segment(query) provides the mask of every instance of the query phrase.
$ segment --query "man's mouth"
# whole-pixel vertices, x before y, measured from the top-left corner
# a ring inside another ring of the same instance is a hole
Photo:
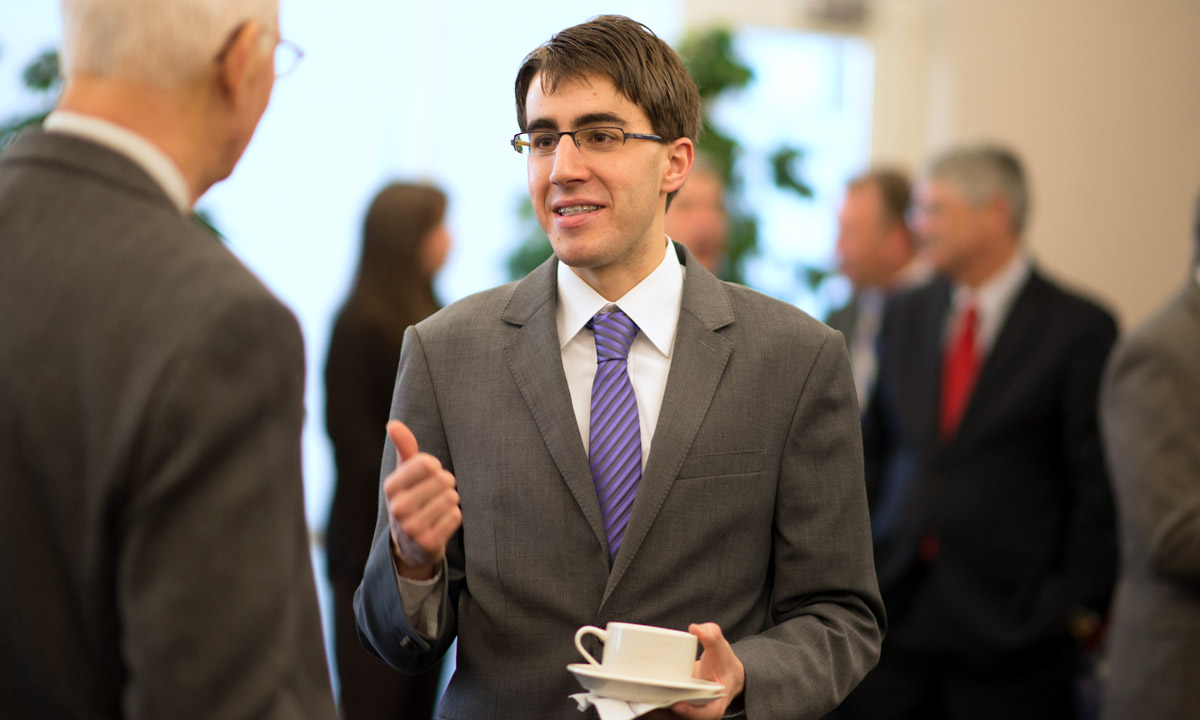
[[[599,210],[602,206],[594,205],[573,205],[559,208],[555,211],[558,215],[566,217]]]

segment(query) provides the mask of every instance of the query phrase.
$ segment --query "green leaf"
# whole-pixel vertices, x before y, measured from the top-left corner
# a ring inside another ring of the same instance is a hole
[[[731,89],[745,87],[754,77],[752,69],[743,63],[734,53],[732,31],[726,27],[716,27],[687,36],[680,44],[679,53],[699,89],[702,101],[706,102]]]
[[[814,190],[794,173],[794,163],[803,157],[804,151],[785,146],[776,151],[771,157],[774,181],[778,187],[792,190],[802,197],[807,198],[814,198]]]
[[[44,51],[26,66],[22,76],[25,86],[29,89],[36,92],[48,92],[56,90],[61,84],[62,80],[60,69],[58,52],[54,49],[49,49]]]

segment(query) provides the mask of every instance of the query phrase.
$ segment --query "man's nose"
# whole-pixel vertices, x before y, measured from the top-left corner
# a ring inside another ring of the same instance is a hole
[[[587,174],[586,156],[576,144],[571,136],[563,135],[559,140],[554,152],[553,166],[550,178],[551,182],[558,184],[584,179]]]

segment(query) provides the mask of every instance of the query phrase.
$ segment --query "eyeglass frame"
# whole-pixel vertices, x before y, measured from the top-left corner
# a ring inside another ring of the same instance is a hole
[[[293,58],[287,68],[281,71],[276,69],[275,78],[278,79],[291,73],[305,56],[305,52],[299,45],[284,38],[276,28],[274,31],[278,39],[273,48],[273,64],[278,68],[278,56],[280,47],[287,50]],[[237,37],[243,29],[250,21],[246,20],[238,24],[229,34],[226,40],[214,58],[215,62],[220,64],[231,50]]]
[[[284,77],[288,75],[296,69],[305,56],[305,51],[298,45],[281,36],[274,49],[275,55],[276,79]],[[291,58],[285,69],[279,71],[279,53],[281,49],[285,50]]]
[[[628,132],[617,126],[595,126],[569,131],[561,131],[541,130],[520,132],[513,135],[509,143],[518,154],[533,157],[544,157],[555,153],[564,135],[570,136],[577,149],[584,150],[576,133],[603,130],[619,131],[622,135],[622,147],[626,144],[629,139],[650,140],[658,142],[667,142],[663,137],[652,134]],[[532,135],[555,135],[556,139],[554,146],[543,153],[533,153]],[[522,136],[527,136],[529,140],[521,141]],[[522,147],[528,148],[530,152],[523,152]]]

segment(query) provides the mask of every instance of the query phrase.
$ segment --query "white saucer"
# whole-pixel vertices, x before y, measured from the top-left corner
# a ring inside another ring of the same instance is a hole
[[[568,664],[567,669],[574,674],[577,680],[583,687],[599,696],[628,701],[661,704],[679,702],[687,702],[697,705],[704,704],[723,696],[725,688],[720,683],[693,678],[683,682],[638,678],[608,673],[602,667],[586,663]]]

